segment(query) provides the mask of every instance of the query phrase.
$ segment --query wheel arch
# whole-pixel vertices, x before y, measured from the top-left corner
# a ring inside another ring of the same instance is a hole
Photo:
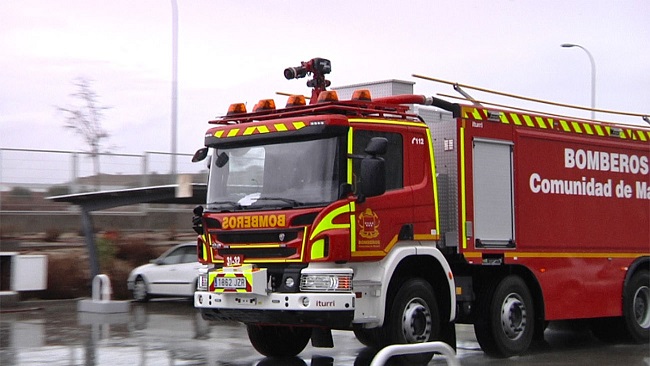
[[[449,266],[440,252],[436,250],[440,255],[443,261],[433,253],[423,253],[418,249],[417,254],[412,254],[401,259],[390,276],[390,280],[388,283],[386,303],[386,309],[389,309],[395,294],[401,285],[409,279],[418,277],[423,279],[429,283],[433,289],[437,304],[441,315],[441,319],[449,319],[451,322],[455,317],[455,287]],[[441,279],[447,279],[443,282]]]
[[[642,270],[650,271],[650,256],[643,256],[638,258],[634,261],[632,263],[628,268],[623,284],[623,291],[627,286],[632,277],[638,272]]]
[[[533,299],[533,306],[535,314],[535,320],[534,329],[535,333],[533,337],[538,339],[543,338],[543,334],[545,327],[544,325],[545,321],[545,302],[542,289],[537,278],[531,270],[525,266],[513,265],[512,267],[511,273],[517,275],[522,278],[529,290]]]
[[[149,281],[147,277],[141,273],[140,273],[136,275],[134,279],[134,282],[140,279],[144,282],[147,288],[147,291],[150,291],[150,285]]]
[[[367,328],[379,327],[383,326],[386,314],[392,303],[391,297],[395,295],[398,285],[411,276],[423,277],[432,286],[437,300],[439,311],[451,321],[455,319],[456,313],[455,282],[449,265],[443,254],[434,245],[424,247],[421,242],[400,242],[380,262],[359,262],[351,265],[355,273],[355,281],[370,282],[368,287],[372,290],[375,285],[377,289],[377,297],[367,296],[362,299],[366,305],[362,311],[359,305],[355,310],[371,315],[372,321],[366,321],[360,316],[358,323],[369,323],[373,325]],[[355,286],[355,291],[359,290]]]

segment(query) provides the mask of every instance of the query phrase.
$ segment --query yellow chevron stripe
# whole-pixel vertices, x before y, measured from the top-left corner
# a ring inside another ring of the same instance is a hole
[[[582,134],[582,131],[580,127],[579,123],[575,122],[571,122],[573,128],[576,133]]]

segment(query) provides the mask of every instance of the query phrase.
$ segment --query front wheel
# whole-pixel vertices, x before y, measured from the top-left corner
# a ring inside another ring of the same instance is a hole
[[[437,304],[434,293],[430,285],[422,279],[414,278],[406,281],[396,293],[384,325],[384,341],[389,344],[405,344],[426,342],[440,339],[441,329],[441,323]],[[412,364],[427,364],[434,355],[431,353],[402,356],[404,360]]]
[[[647,343],[650,339],[650,276],[648,271],[644,270],[635,274],[630,280],[625,289],[624,300],[623,316],[628,335],[636,342],[641,343]]]
[[[147,286],[143,278],[141,277],[137,277],[134,283],[133,292],[132,291],[133,298],[135,301],[140,302],[146,302],[148,301],[150,297],[148,291]]]
[[[301,352],[306,346],[311,336],[311,328],[303,327],[277,326],[265,326],[253,324],[247,324],[247,332],[251,343],[256,350],[261,354],[268,357],[290,357],[295,356]]]
[[[380,336],[379,332],[379,328],[373,328],[367,329],[363,328],[363,325],[359,324],[353,324],[353,330],[354,334],[358,341],[364,345],[373,348],[381,348]]]
[[[526,351],[532,342],[534,323],[534,311],[532,297],[525,283],[519,276],[510,275],[500,281],[492,291],[493,286],[488,285],[481,293],[478,300],[479,316],[474,325],[475,332],[478,342],[485,353],[495,357],[508,357],[520,354]]]

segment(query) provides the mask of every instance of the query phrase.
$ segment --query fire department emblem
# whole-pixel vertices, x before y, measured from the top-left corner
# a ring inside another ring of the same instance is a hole
[[[371,239],[375,238],[379,235],[379,231],[380,221],[377,214],[368,207],[364,212],[359,215],[358,220],[358,226],[361,228],[359,232],[360,236],[367,239]]]

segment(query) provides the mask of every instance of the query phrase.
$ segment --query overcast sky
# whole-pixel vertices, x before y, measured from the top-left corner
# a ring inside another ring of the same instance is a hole
[[[328,77],[334,86],[389,79],[415,81],[416,94],[454,93],[450,86],[412,78],[417,74],[564,103],[590,106],[591,68],[587,54],[579,48],[560,48],[560,43],[578,43],[589,50],[596,61],[596,108],[650,114],[650,0],[569,0],[545,1],[536,0],[364,1],[246,1],[178,0],[179,27],[178,116],[178,152],[192,153],[202,145],[207,120],[223,114],[231,102],[247,102],[250,108],[258,99],[273,97],[283,106],[285,99],[274,92],[310,93],[304,79],[288,81],[283,78],[283,69],[314,57],[323,57],[332,60],[332,72]],[[1,0],[0,5],[0,147],[86,151],[82,139],[63,127],[65,118],[55,107],[73,105],[74,79],[83,77],[91,79],[101,105],[108,106],[103,124],[112,136],[107,142],[113,152],[139,154],[145,151],[170,151],[172,2],[161,0],[122,0],[100,1],[78,0]],[[641,119],[597,114],[603,120],[642,123]],[[477,99],[505,100],[470,91]],[[589,112],[576,110],[573,115],[588,118]],[[537,105],[537,109],[557,110]]]

